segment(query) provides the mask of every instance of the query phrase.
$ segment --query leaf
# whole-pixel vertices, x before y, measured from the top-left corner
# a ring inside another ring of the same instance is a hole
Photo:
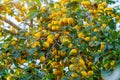
[[[115,21],[112,19],[108,22],[108,24],[111,29],[115,29],[116,25]]]
[[[36,3],[40,6],[41,6],[41,4],[40,0],[35,0]]]
[[[44,72],[39,70],[40,69],[35,69],[35,70],[38,74],[38,76],[42,77],[40,78],[44,77],[45,73]]]
[[[69,80],[67,77],[63,77],[62,80]]]
[[[27,56],[27,60],[32,61],[33,60],[33,56]]]
[[[18,64],[16,60],[13,60],[15,66],[18,68]]]
[[[80,80],[80,77],[75,77],[74,80]]]
[[[46,53],[40,52],[38,53],[38,57],[40,57],[44,55]]]
[[[27,51],[31,54],[34,54],[34,49],[30,49]]]
[[[25,74],[22,78],[19,79],[22,80],[30,80],[32,77],[33,76],[29,74]]]
[[[0,76],[5,76],[5,72],[2,70],[0,70]]]
[[[34,10],[30,10],[29,14],[28,12],[29,19],[33,19],[34,18],[39,14],[40,14],[40,12],[36,10],[32,9]]]
[[[98,62],[99,61],[99,57],[101,57],[97,54],[95,54],[94,57],[94,63]]]
[[[20,56],[20,53],[18,52],[15,53],[14,54],[13,52],[12,57],[17,58],[21,57]]]
[[[51,73],[47,75],[48,80],[49,79],[57,77],[53,74]]]

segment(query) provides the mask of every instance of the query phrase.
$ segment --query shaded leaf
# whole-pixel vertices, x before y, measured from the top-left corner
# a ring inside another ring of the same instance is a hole
[[[35,0],[38,5],[41,6],[41,4],[40,0]]]

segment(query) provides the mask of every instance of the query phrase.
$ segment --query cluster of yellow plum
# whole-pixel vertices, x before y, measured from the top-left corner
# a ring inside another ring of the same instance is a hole
[[[114,69],[116,63],[116,59],[119,59],[117,58],[113,58],[110,54],[114,55],[114,54],[118,55],[116,49],[113,48],[119,48],[115,46],[111,46],[112,43],[116,43],[112,40],[113,37],[116,41],[120,38],[115,36],[109,37],[113,34],[109,32],[112,31],[116,31],[112,29],[114,26],[113,24],[115,24],[120,21],[119,20],[120,16],[116,13],[115,13],[113,9],[109,7],[107,7],[107,3],[104,1],[96,3],[89,0],[82,1],[80,0],[59,0],[61,1],[54,3],[51,7],[51,3],[46,6],[41,6],[35,3],[30,3],[32,0],[28,1],[28,4],[26,8],[25,6],[27,2],[15,3],[13,2],[4,2],[0,7],[0,13],[5,16],[0,17],[1,20],[0,25],[4,25],[3,21],[7,22],[11,21],[8,21],[6,15],[14,16],[14,17],[17,21],[29,26],[29,29],[23,30],[13,28],[9,31],[12,32],[17,32],[17,33],[13,35],[14,34],[9,35],[5,33],[7,32],[1,28],[0,31],[0,38],[4,36],[4,42],[0,47],[0,64],[0,70],[4,70],[3,66],[8,70],[12,71],[7,73],[7,77],[5,77],[5,79],[10,80],[15,80],[12,78],[18,79],[22,77],[23,80],[24,74],[29,74],[27,73],[31,72],[30,75],[32,74],[36,75],[44,73],[44,77],[39,76],[41,80],[43,79],[49,80],[48,77],[51,73],[52,77],[49,79],[58,80],[63,80],[64,78],[68,80],[73,80],[78,79],[76,80],[84,79],[91,80],[95,79],[102,80],[101,76],[99,72],[104,69]],[[102,59],[104,55],[109,55],[106,59]],[[12,67],[14,63],[16,67],[13,69]],[[119,42],[116,42],[117,45],[119,45]],[[33,76],[32,77],[33,79],[37,79]],[[114,23],[113,18],[115,18],[115,22]],[[20,66],[25,66],[25,70],[24,68]],[[11,26],[15,26],[13,23]],[[6,39],[7,36],[10,39]],[[36,72],[34,71],[38,70],[38,73]],[[43,72],[43,73],[40,73],[40,71]],[[26,65],[27,63],[27,67],[26,69]],[[28,5],[30,4],[33,6]],[[13,5],[13,7],[10,6]],[[5,15],[3,14],[6,13]],[[109,60],[110,57],[110,62]],[[112,24],[112,28],[111,27]]]

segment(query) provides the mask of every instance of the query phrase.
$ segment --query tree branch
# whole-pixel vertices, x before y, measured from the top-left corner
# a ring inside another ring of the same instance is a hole
[[[4,19],[0,14],[0,19],[7,23],[13,27],[19,30],[22,29],[20,27],[15,24],[11,21],[7,19]]]
[[[33,19],[31,19],[30,22],[30,27],[34,28],[33,27]]]

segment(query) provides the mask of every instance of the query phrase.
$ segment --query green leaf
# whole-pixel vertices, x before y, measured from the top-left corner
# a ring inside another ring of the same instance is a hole
[[[69,80],[67,77],[63,77],[62,80]]]
[[[32,19],[36,17],[36,16],[40,14],[40,12],[36,10],[32,9],[34,10],[30,10],[29,14],[28,12],[29,19]]]
[[[39,58],[40,57],[44,55],[46,53],[40,52],[38,54]]]
[[[34,54],[35,50],[34,52],[34,49],[30,49],[27,51],[31,54]]]
[[[57,77],[53,74],[51,73],[47,75],[48,80],[49,79]]]
[[[80,77],[75,77],[74,80],[80,80]]]
[[[22,80],[29,80],[33,77],[32,76],[31,74],[25,74],[25,76],[24,74],[22,78],[19,79]]]
[[[100,58],[99,54],[95,54],[94,57],[94,63],[98,62],[99,60],[99,56]]]
[[[40,0],[35,0],[36,3],[40,6],[41,6],[41,4]]]
[[[18,68],[18,64],[16,60],[13,60],[15,66]]]
[[[0,70],[0,76],[5,76],[5,72],[2,70]]]
[[[27,56],[27,60],[32,61],[34,59],[33,56]]]
[[[113,19],[109,21],[108,24],[111,29],[115,29],[116,25],[115,21]]]
[[[39,70],[40,69],[35,69],[36,73],[37,71],[38,76],[42,78],[43,76],[44,78],[45,73],[44,72]]]

